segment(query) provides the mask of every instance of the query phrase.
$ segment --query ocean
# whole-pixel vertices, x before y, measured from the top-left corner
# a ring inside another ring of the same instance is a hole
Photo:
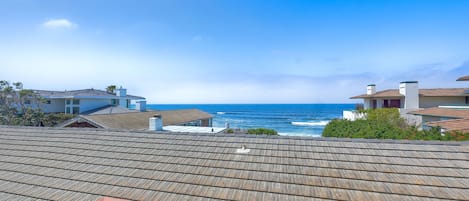
[[[148,104],[146,108],[157,110],[190,109],[199,109],[209,113],[214,116],[213,123],[213,127],[224,127],[227,121],[231,128],[240,128],[244,129],[255,128],[266,128],[275,129],[280,135],[299,136],[308,136],[317,137],[321,136],[323,130],[326,124],[331,120],[337,118],[342,118],[342,110],[351,110],[355,108],[355,104],[176,104],[172,105],[162,104]]]

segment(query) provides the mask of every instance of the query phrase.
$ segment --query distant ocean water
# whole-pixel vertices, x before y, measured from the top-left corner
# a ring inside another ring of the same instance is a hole
[[[146,108],[157,110],[190,109],[199,109],[209,113],[214,116],[213,123],[213,127],[224,127],[226,121],[229,123],[231,128],[241,128],[245,129],[252,128],[269,128],[277,130],[280,135],[303,136],[312,136],[316,137],[321,136],[323,130],[326,124],[331,120],[335,118],[342,118],[342,110],[349,110],[354,109],[355,104],[180,104],[170,105],[148,104]]]

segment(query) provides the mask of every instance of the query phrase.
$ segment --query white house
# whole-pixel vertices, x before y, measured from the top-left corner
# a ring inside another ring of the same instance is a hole
[[[45,113],[58,113],[77,114],[84,113],[99,109],[110,106],[119,106],[123,108],[130,108],[131,101],[141,100],[145,100],[144,97],[129,95],[127,94],[127,90],[121,87],[117,89],[115,95],[102,90],[92,89],[87,89],[67,91],[58,91],[36,90],[32,90],[47,101],[46,103],[41,105],[42,108]]]
[[[400,83],[399,89],[390,89],[379,91],[376,90],[376,85],[372,84],[367,86],[366,94],[351,97],[351,99],[363,99],[364,103],[364,109],[387,108],[399,108],[400,113],[410,124],[421,125],[422,123],[422,117],[418,115],[409,114],[409,112],[420,110],[424,108],[429,108],[443,106],[469,106],[469,88],[443,88],[423,89],[419,89],[417,81],[405,81]],[[343,111],[343,119],[355,120],[356,119],[363,118],[363,115],[356,111]]]
[[[422,126],[425,128],[436,127],[440,127],[442,132],[450,131],[454,131],[469,132],[469,107],[468,102],[469,90],[464,90],[463,95],[465,96],[465,100],[464,104],[451,104],[441,105],[437,107],[425,108],[410,112],[410,114],[421,116],[422,120]],[[469,81],[469,76],[464,76],[456,80],[458,81]]]

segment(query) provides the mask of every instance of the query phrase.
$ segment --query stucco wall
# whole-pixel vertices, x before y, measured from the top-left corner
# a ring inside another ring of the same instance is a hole
[[[47,113],[63,113],[65,110],[65,99],[50,99],[51,103],[49,104],[45,104],[45,103],[41,105],[44,112]]]
[[[420,100],[420,108],[425,108],[436,107],[444,105],[446,106],[451,105],[458,105],[460,106],[467,105],[465,106],[469,105],[465,103],[465,97],[421,97]]]
[[[119,98],[119,106],[123,107],[124,108],[128,108],[127,105],[127,100],[129,99],[123,98]]]
[[[80,99],[80,113],[95,109],[106,106],[111,104],[111,100],[109,99]]]
[[[401,82],[400,85],[399,89],[399,93],[405,96],[404,103],[404,109],[418,109],[419,107],[419,94],[418,83],[416,82]]]
[[[372,108],[372,104],[371,99],[364,99],[364,109],[371,109]]]
[[[405,119],[407,123],[407,124],[419,127],[423,126],[422,125],[422,116],[418,115],[409,114],[409,112],[414,111],[416,110],[414,109],[406,109],[400,108],[399,110],[401,117]]]

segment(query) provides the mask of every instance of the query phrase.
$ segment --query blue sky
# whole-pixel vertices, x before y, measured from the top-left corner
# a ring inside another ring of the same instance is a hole
[[[26,88],[57,90],[88,88],[102,89],[111,84],[126,87],[130,94],[146,96],[150,103],[339,103],[355,101],[348,98],[365,92],[366,85],[374,82],[379,90],[398,87],[399,81],[418,80],[421,88],[446,87],[469,87],[469,82],[455,82],[458,77],[469,74],[469,1],[409,1],[257,1],[253,0],[145,1],[92,1],[2,0],[0,4],[0,79],[23,82]]]

